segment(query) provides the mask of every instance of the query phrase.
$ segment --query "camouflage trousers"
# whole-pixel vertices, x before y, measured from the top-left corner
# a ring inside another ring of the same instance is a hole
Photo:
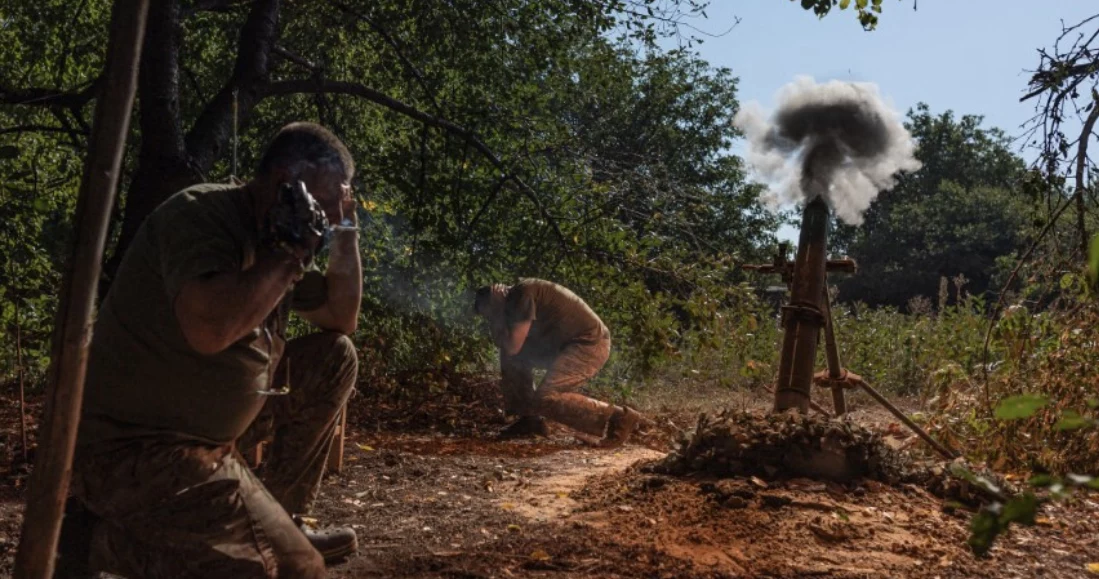
[[[98,519],[92,533],[89,567],[93,572],[104,571],[130,578],[312,578],[325,576],[324,561],[289,515],[307,512],[317,496],[338,414],[353,390],[358,360],[349,338],[335,333],[320,333],[289,341],[283,360],[292,359],[289,395],[270,397],[260,417],[242,440],[254,442],[274,435],[262,480],[246,466],[235,444],[208,446],[177,436],[143,436],[82,448],[74,465],[73,493]]]
[[[541,416],[592,436],[603,436],[606,432],[608,421],[615,411],[615,407],[579,393],[580,387],[598,373],[609,358],[611,344],[609,335],[605,334],[600,338],[592,341],[575,342],[565,346],[551,359],[545,360],[524,356],[501,356],[501,387],[507,414],[523,416]],[[533,372],[534,368],[546,368],[546,374],[535,388]]]

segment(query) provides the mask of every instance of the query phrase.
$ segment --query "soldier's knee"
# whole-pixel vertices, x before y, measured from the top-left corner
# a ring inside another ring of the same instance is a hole
[[[340,357],[345,358],[357,364],[357,351],[351,339],[347,335],[341,334],[335,334],[333,345],[334,352],[336,352]]]
[[[315,551],[309,552],[296,553],[293,557],[288,557],[280,561],[278,566],[279,574],[279,578],[308,579],[320,579],[326,577],[325,565],[322,557],[319,552]]]

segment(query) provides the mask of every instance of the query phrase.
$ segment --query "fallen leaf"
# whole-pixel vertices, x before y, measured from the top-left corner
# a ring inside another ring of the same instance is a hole
[[[764,481],[758,477],[752,476],[750,479],[751,483],[761,488],[767,488],[768,484]]]
[[[1099,562],[1086,563],[1085,567],[1089,573],[1095,574],[1099,574]]]
[[[531,553],[530,557],[534,560],[539,561],[547,561],[551,558],[549,554],[545,551],[541,549],[537,549]]]
[[[374,450],[374,448],[368,445],[361,443],[356,443],[356,446],[361,450],[365,452],[370,452]]]
[[[506,527],[508,531],[514,533],[520,533],[522,530],[520,526],[516,524],[510,524]]]

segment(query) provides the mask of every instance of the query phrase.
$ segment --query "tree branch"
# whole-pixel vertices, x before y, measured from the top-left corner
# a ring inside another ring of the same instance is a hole
[[[31,132],[60,133],[75,136],[87,137],[87,133],[77,129],[61,127],[57,127],[42,125],[21,125],[19,126],[0,128],[0,134],[5,134]]]
[[[73,130],[73,125],[65,114],[64,110],[56,108],[51,108],[50,113],[57,119],[61,126],[61,127],[70,131]],[[69,133],[68,136],[70,145],[77,150],[82,150],[86,142],[82,142],[74,133]],[[90,130],[86,130],[84,134],[89,135],[91,134]],[[87,129],[87,127],[83,125],[81,127]]]
[[[272,52],[287,60],[288,61],[298,65],[312,72],[318,72],[318,66],[310,61],[299,55],[290,51],[282,46],[276,45],[272,48]]]
[[[226,12],[230,11],[234,5],[243,4],[247,0],[194,0],[192,7],[192,11]]]
[[[196,166],[203,172],[207,171],[220,156],[232,133],[234,90],[236,95],[239,118],[247,118],[260,98],[261,91],[269,76],[270,58],[278,31],[279,0],[256,0],[241,30],[234,72],[229,80],[203,111],[186,137],[186,149]]]
[[[83,107],[97,95],[101,84],[99,77],[86,84],[85,87],[74,92],[69,92],[52,89],[40,88],[13,89],[0,85],[0,104],[49,107]]]
[[[259,92],[260,98],[275,96],[316,93],[342,94],[356,96],[375,103],[419,122],[442,129],[462,139],[484,156],[499,170],[506,175],[510,175],[510,179],[529,200],[534,204],[542,218],[546,220],[563,247],[569,247],[566,238],[560,229],[556,219],[548,212],[537,193],[519,177],[511,172],[507,166],[492,149],[471,131],[453,122],[425,112],[364,85],[343,81],[331,81],[320,79],[302,79],[281,81],[268,84]]]
[[[1078,209],[1078,231],[1080,238],[1081,259],[1088,260],[1088,242],[1085,219],[1085,193],[1086,189],[1084,183],[1087,172],[1087,151],[1089,143],[1094,131],[1094,127],[1099,117],[1099,103],[1093,100],[1092,109],[1085,122],[1078,143],[1075,180],[1076,189],[1075,193]]]
[[[337,0],[330,0],[331,4],[340,10],[363,21],[381,37],[383,41],[391,47],[398,59],[412,77],[416,80],[436,111],[441,111],[441,107],[437,101],[434,93],[430,88],[423,74],[411,61],[405,54],[403,49],[399,42],[382,27],[372,19]]]

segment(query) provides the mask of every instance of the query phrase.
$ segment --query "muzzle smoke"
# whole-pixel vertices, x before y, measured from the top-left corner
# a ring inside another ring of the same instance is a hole
[[[808,201],[821,194],[841,219],[847,224],[862,224],[864,213],[879,192],[894,187],[898,171],[916,171],[922,165],[914,157],[915,144],[897,113],[882,101],[876,84],[833,81],[821,84],[803,75],[779,91],[777,109],[769,120],[759,103],[750,102],[739,111],[733,122],[745,133],[749,143],[747,161],[758,173],[758,177],[777,191],[781,201],[791,202]]]

